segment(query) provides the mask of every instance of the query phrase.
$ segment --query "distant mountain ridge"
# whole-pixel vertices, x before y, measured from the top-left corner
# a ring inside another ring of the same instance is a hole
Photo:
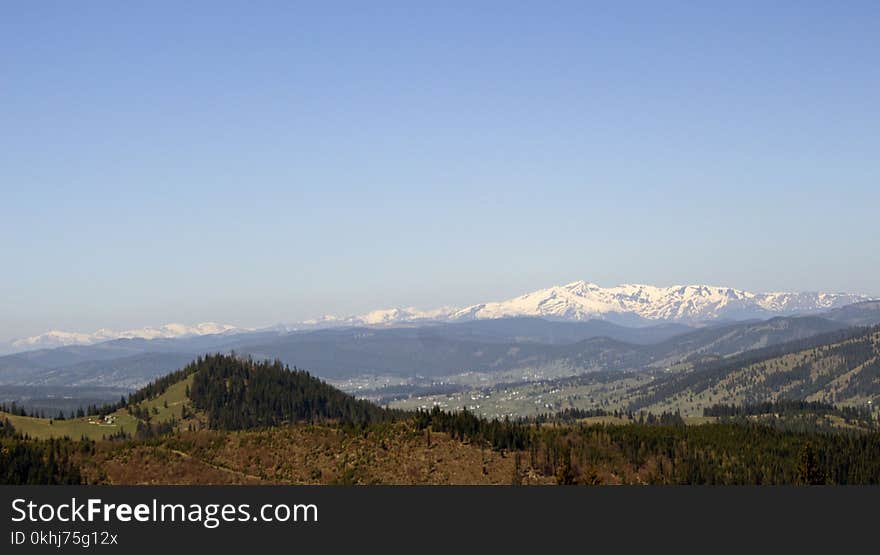
[[[650,325],[661,323],[692,324],[715,321],[761,319],[782,316],[815,314],[873,300],[863,294],[810,292],[794,293],[787,292],[755,293],[729,287],[701,285],[686,285],[665,287],[637,284],[627,284],[607,288],[585,281],[577,281],[568,284],[539,290],[507,300],[481,303],[462,308],[446,307],[423,311],[412,307],[375,310],[358,316],[342,317],[330,315],[294,324],[282,324],[257,330],[210,322],[192,325],[172,324],[121,331],[102,329],[92,333],[54,331],[14,341],[4,351],[12,353],[41,349],[77,345],[90,345],[116,339],[168,339],[215,335],[228,335],[258,331],[281,333],[332,327],[375,327],[529,317],[560,321],[575,321],[602,320],[631,326]]]
[[[694,328],[672,323],[630,328],[604,321],[564,322],[533,318],[498,319],[416,326],[348,327],[286,333],[265,332],[172,339],[121,339],[88,346],[76,346],[41,350],[0,357],[0,386],[75,387],[113,386],[134,389],[202,354],[233,351],[260,359],[276,359],[305,369],[322,378],[342,380],[372,375],[432,380],[467,372],[499,373],[508,372],[523,376],[523,371],[571,375],[600,370],[642,370],[665,367],[687,359],[724,356],[849,327],[846,323],[811,317],[787,317]]]
[[[729,287],[702,285],[681,285],[666,287],[638,284],[626,284],[607,288],[585,281],[576,281],[569,284],[542,289],[507,300],[481,303],[462,308],[443,308],[431,310],[420,310],[412,307],[377,310],[361,315],[344,318],[329,316],[301,323],[306,326],[320,327],[339,326],[370,326],[439,321],[447,322],[520,317],[539,317],[553,320],[580,321],[598,319],[627,324],[640,324],[671,322],[691,324],[724,319],[742,320],[817,313],[871,300],[870,296],[847,293],[807,292],[796,293],[786,292],[754,293]],[[295,324],[288,329],[297,329]]]
[[[782,315],[815,313],[867,300],[867,296],[844,293],[791,293],[787,292],[753,293],[728,287],[700,285],[688,285],[665,287],[636,284],[629,284],[606,288],[582,280],[565,285],[548,288],[506,301],[480,304],[463,309],[451,315],[453,319],[506,317],[526,315],[575,320],[604,318],[615,315],[633,315],[650,321],[699,322],[725,318],[742,319]]]
[[[211,335],[240,333],[254,330],[212,322],[207,322],[191,325],[176,323],[171,323],[156,327],[146,327],[121,331],[116,331],[104,328],[91,333],[70,332],[54,330],[35,336],[15,340],[11,342],[11,351],[16,352],[77,345],[89,345],[117,339],[167,339]]]

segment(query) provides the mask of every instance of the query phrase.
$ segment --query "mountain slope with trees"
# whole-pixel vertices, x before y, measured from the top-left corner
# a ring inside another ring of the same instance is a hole
[[[689,371],[655,380],[633,392],[629,408],[657,411],[676,409],[694,413],[716,404],[753,404],[782,400],[815,401],[847,406],[871,406],[880,396],[880,327],[842,331],[746,353],[738,357],[697,364]]]
[[[210,428],[232,430],[275,426],[303,421],[310,422],[333,420],[348,424],[359,425],[392,420],[395,414],[363,400],[359,400],[313,377],[307,372],[289,368],[277,360],[259,362],[230,355],[211,355],[200,359],[184,368],[182,372],[193,377],[189,395],[195,408],[206,412]]]

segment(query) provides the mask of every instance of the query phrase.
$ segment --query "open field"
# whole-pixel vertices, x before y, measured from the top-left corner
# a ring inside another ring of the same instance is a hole
[[[0,419],[8,419],[16,431],[37,439],[44,439],[68,437],[74,439],[83,437],[93,440],[100,440],[120,432],[133,435],[137,430],[138,419],[129,414],[128,409],[120,409],[111,414],[113,423],[105,423],[99,416],[91,416],[61,420],[36,418],[0,412]],[[175,418],[180,420],[183,408],[187,403],[186,388],[193,382],[191,377],[169,387],[167,391],[157,397],[137,404],[150,412],[152,422],[165,422]]]
[[[507,384],[446,394],[415,396],[390,402],[389,407],[407,410],[430,409],[437,406],[444,410],[457,410],[465,407],[476,414],[489,418],[497,418],[541,415],[569,409],[594,409],[599,408],[609,411],[626,408],[624,401],[629,391],[653,380],[649,375],[632,373],[621,373],[610,378],[589,374],[568,379]]]
[[[157,397],[142,402],[137,405],[145,408],[151,412],[151,421],[156,422],[166,422],[172,419],[181,420],[184,406],[189,406],[189,400],[186,395],[187,388],[191,386],[193,378],[190,376],[179,382],[168,387],[166,391]]]
[[[126,433],[135,433],[137,426],[137,420],[124,411],[118,411],[113,414],[116,418],[113,424],[98,423],[99,417],[87,417],[62,420],[36,418],[16,415],[0,412],[0,419],[8,419],[16,431],[37,439],[44,439],[68,437],[74,439],[83,437],[93,440],[100,440],[122,431]]]

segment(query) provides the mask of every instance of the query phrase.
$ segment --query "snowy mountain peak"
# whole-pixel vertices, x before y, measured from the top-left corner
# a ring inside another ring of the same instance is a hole
[[[348,325],[389,325],[423,320],[454,321],[516,317],[538,317],[560,320],[577,320],[604,319],[635,323],[642,321],[670,321],[690,323],[722,319],[742,319],[814,313],[866,300],[867,296],[842,293],[790,293],[786,292],[754,293],[730,287],[696,284],[661,287],[644,284],[624,284],[606,288],[591,282],[581,280],[531,292],[508,300],[482,303],[458,309],[445,308],[427,311],[410,308],[378,310],[359,316],[344,318],[322,319],[323,324]]]
[[[872,299],[863,295],[818,292],[796,293],[784,292],[754,293],[734,288],[701,284],[661,287],[643,284],[624,284],[607,288],[582,280],[534,291],[511,299],[481,303],[461,308],[445,307],[429,310],[406,307],[374,310],[358,316],[342,317],[330,315],[294,324],[281,324],[260,330],[282,333],[298,330],[345,326],[371,326],[416,325],[427,322],[448,322],[515,317],[539,317],[547,319],[575,321],[601,319],[636,325],[648,322],[672,322],[693,323],[723,319],[737,320],[777,316],[816,313]],[[10,345],[13,352],[73,345],[87,345],[120,338],[174,338],[207,335],[240,333],[254,330],[210,322],[192,325],[176,323],[123,331],[100,329],[92,333],[79,333],[54,330],[40,335],[15,341]]]
[[[678,285],[663,287],[641,284],[626,284],[605,288],[582,280],[564,285],[536,291],[505,301],[484,303],[465,308],[451,314],[450,319],[472,319],[530,316],[570,320],[633,318],[655,321],[695,322],[725,318],[737,319],[789,314],[817,312],[869,299],[868,297],[843,293],[753,293],[729,287],[705,285]]]
[[[13,341],[10,345],[14,351],[20,351],[78,345],[89,345],[105,341],[124,338],[131,339],[137,338],[146,339],[190,337],[206,335],[240,333],[251,330],[230,325],[211,322],[206,322],[193,325],[171,323],[156,327],[147,327],[122,331],[118,331],[102,328],[92,333],[81,333],[52,330],[42,334]]]
[[[325,315],[320,318],[304,321],[301,326],[286,326],[290,329],[297,329],[302,326],[311,327],[357,325],[382,325],[428,321],[444,320],[456,309],[449,307],[443,307],[431,310],[422,310],[412,307],[405,307],[401,308],[379,309],[360,315],[343,318],[332,315]]]

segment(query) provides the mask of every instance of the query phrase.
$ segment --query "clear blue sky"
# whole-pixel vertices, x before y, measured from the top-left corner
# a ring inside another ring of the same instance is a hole
[[[0,10],[0,340],[57,328],[74,330],[213,320],[251,326],[396,305],[463,305],[582,278],[602,284],[703,282],[759,290],[844,290],[880,295],[880,3],[876,2],[504,2],[146,2],[2,2]]]

